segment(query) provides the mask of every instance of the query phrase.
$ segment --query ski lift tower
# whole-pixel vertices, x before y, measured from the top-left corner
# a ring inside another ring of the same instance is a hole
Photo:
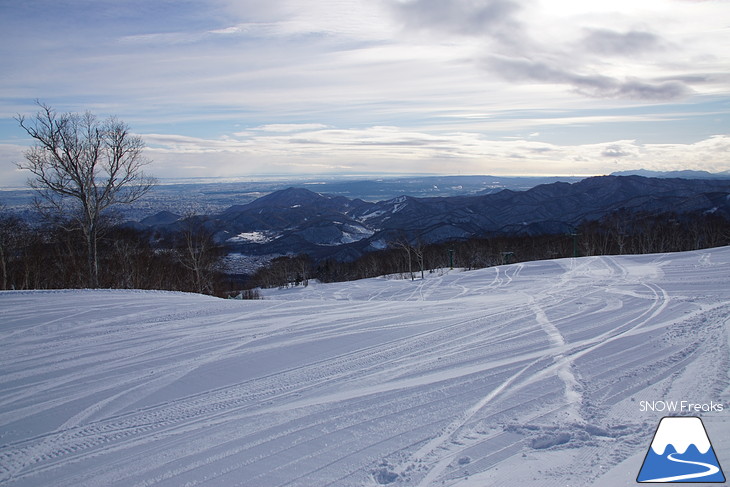
[[[581,235],[574,229],[569,235],[572,237],[573,245],[573,258],[578,257],[578,254],[577,237]]]

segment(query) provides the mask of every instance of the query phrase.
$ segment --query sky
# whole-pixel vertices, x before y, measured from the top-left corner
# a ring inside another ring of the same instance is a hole
[[[594,175],[634,169],[730,171],[730,0],[615,0],[608,2],[539,0],[27,0],[0,0],[0,187],[23,185],[28,175],[16,168],[31,142],[14,117],[36,113],[36,99],[62,112],[92,112],[101,119],[114,114],[146,142],[147,172],[159,178],[296,176],[330,174],[358,175],[449,174],[530,175]]]

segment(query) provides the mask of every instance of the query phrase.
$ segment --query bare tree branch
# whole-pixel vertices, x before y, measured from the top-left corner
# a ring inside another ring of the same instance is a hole
[[[19,124],[34,140],[34,144],[25,154],[25,162],[18,164],[18,168],[30,171],[29,185],[37,192],[39,199],[46,203],[46,208],[59,214],[75,208],[74,216],[86,237],[89,259],[89,286],[97,287],[99,280],[96,247],[101,230],[102,213],[115,204],[129,204],[139,199],[155,184],[155,180],[143,173],[142,168],[151,162],[143,157],[144,143],[140,137],[132,135],[128,126],[112,116],[101,123],[91,112],[59,114],[51,107],[38,101],[39,110],[31,120],[22,115],[15,117]]]

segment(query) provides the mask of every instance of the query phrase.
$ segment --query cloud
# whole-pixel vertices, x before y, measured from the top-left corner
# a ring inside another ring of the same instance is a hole
[[[500,139],[490,138],[477,131],[418,130],[392,126],[374,126],[348,129],[322,128],[315,124],[301,124],[297,131],[252,130],[222,137],[205,138],[168,134],[141,134],[148,147],[146,155],[153,161],[148,170],[158,178],[181,177],[198,177],[287,174],[291,177],[301,174],[347,173],[352,174],[379,173],[385,174],[406,173],[526,175],[592,175],[639,168],[658,170],[701,169],[717,172],[730,170],[726,154],[730,152],[730,135],[716,135],[694,143],[648,144],[629,139],[590,144],[560,144],[538,141],[526,135],[521,138]],[[23,186],[27,175],[11,166],[0,165],[3,186]],[[24,147],[0,143],[0,157],[4,154],[21,160]]]
[[[580,74],[564,67],[537,60],[496,56],[490,56],[485,61],[485,66],[493,74],[504,78],[510,81],[568,85],[576,92],[594,98],[608,98],[656,101],[673,100],[688,95],[691,91],[687,85],[680,81],[671,80],[652,83],[635,78],[620,79],[600,74]]]
[[[265,174],[288,172],[295,174],[310,172],[347,172],[356,174],[368,172],[401,173],[412,172],[446,174],[450,173],[547,175],[576,174],[594,175],[641,167],[666,170],[691,168],[721,171],[730,169],[730,165],[724,156],[730,149],[730,135],[716,136],[691,144],[643,144],[633,140],[621,140],[605,143],[568,145],[540,142],[528,137],[505,140],[490,139],[477,132],[431,132],[388,126],[373,126],[353,129],[313,128],[299,132],[251,131],[242,136],[212,139],[157,135],[144,137],[150,147],[154,147],[150,155],[158,169],[173,174],[183,171],[185,176],[236,176],[243,172]],[[196,173],[193,167],[183,166],[207,166]]]
[[[493,35],[499,37],[506,35],[506,30],[513,29],[517,25],[516,14],[522,9],[518,2],[511,0],[411,0],[393,4],[396,13],[405,26],[412,29],[429,31],[444,32],[451,34],[474,36],[480,36]]]
[[[150,152],[179,153],[202,153],[232,151],[237,151],[243,149],[245,145],[236,140],[230,138],[212,139],[172,134],[144,134],[140,135],[144,140]]]
[[[473,56],[478,65],[491,77],[518,83],[536,83],[568,86],[573,93],[592,98],[662,101],[679,99],[691,93],[687,80],[691,75],[678,74],[676,79],[653,80],[633,74],[629,77],[628,69],[617,69],[617,64],[607,63],[610,58],[635,58],[648,54],[657,54],[666,51],[668,44],[658,35],[646,30],[631,29],[623,31],[597,27],[571,29],[568,24],[567,32],[575,32],[575,37],[559,42],[545,42],[540,24],[535,23],[529,8],[535,2],[519,3],[513,0],[458,0],[445,2],[440,0],[408,0],[392,3],[396,15],[407,29],[438,35],[446,42],[451,37],[468,37],[482,42],[481,47],[487,54]],[[623,70],[628,73],[621,76],[616,73]]]
[[[634,154],[627,150],[620,144],[612,144],[605,147],[605,149],[600,154],[604,157],[616,158],[632,156]]]
[[[301,38],[305,37],[325,39],[354,39],[363,41],[382,40],[389,36],[385,34],[390,28],[388,18],[382,15],[380,1],[340,0],[320,0],[303,4],[297,0],[213,0],[223,6],[229,14],[228,25],[210,31],[218,36],[242,36],[284,39],[291,37]]]
[[[690,94],[691,89],[681,81],[668,81],[652,83],[633,78],[629,78],[622,81],[611,79],[604,85],[591,86],[589,83],[587,94],[592,95],[591,90],[597,97],[618,98],[652,101],[666,101],[680,99]]]
[[[309,131],[314,130],[325,129],[330,127],[324,124],[312,123],[301,123],[299,124],[269,124],[253,128],[252,130],[256,131],[271,132],[285,133]],[[249,132],[242,132],[243,136]]]
[[[594,53],[613,56],[631,56],[647,52],[651,52],[663,49],[664,44],[661,38],[656,35],[649,32],[633,30],[625,33],[621,33],[606,29],[589,29],[584,37],[581,41],[581,45],[586,49]]]
[[[16,165],[24,160],[24,154],[28,147],[12,144],[0,143],[0,187],[7,188],[20,188],[25,187],[27,179],[30,175],[29,172],[18,169]]]

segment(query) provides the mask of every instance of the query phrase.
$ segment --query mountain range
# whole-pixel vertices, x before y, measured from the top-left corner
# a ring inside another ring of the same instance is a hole
[[[726,171],[718,173],[713,173],[701,170],[689,170],[667,171],[656,171],[641,169],[636,170],[622,171],[612,173],[611,175],[619,176],[636,175],[647,177],[664,178],[706,179],[730,179],[730,171]]]
[[[409,196],[401,196],[383,201],[371,202],[315,192],[295,187],[273,192],[246,204],[231,206],[221,213],[183,218],[169,212],[162,212],[139,221],[138,227],[162,232],[179,230],[185,226],[202,226],[212,233],[217,241],[224,242],[235,252],[251,255],[308,253],[315,258],[332,257],[341,260],[350,260],[370,251],[384,248],[397,239],[430,243],[480,236],[503,235],[534,235],[552,233],[571,233],[581,222],[597,220],[619,210],[659,214],[671,211],[679,213],[713,212],[730,220],[730,180],[710,180],[611,175],[588,178],[572,184],[560,182],[540,185],[525,191],[503,190],[497,193],[468,196],[417,198]]]

